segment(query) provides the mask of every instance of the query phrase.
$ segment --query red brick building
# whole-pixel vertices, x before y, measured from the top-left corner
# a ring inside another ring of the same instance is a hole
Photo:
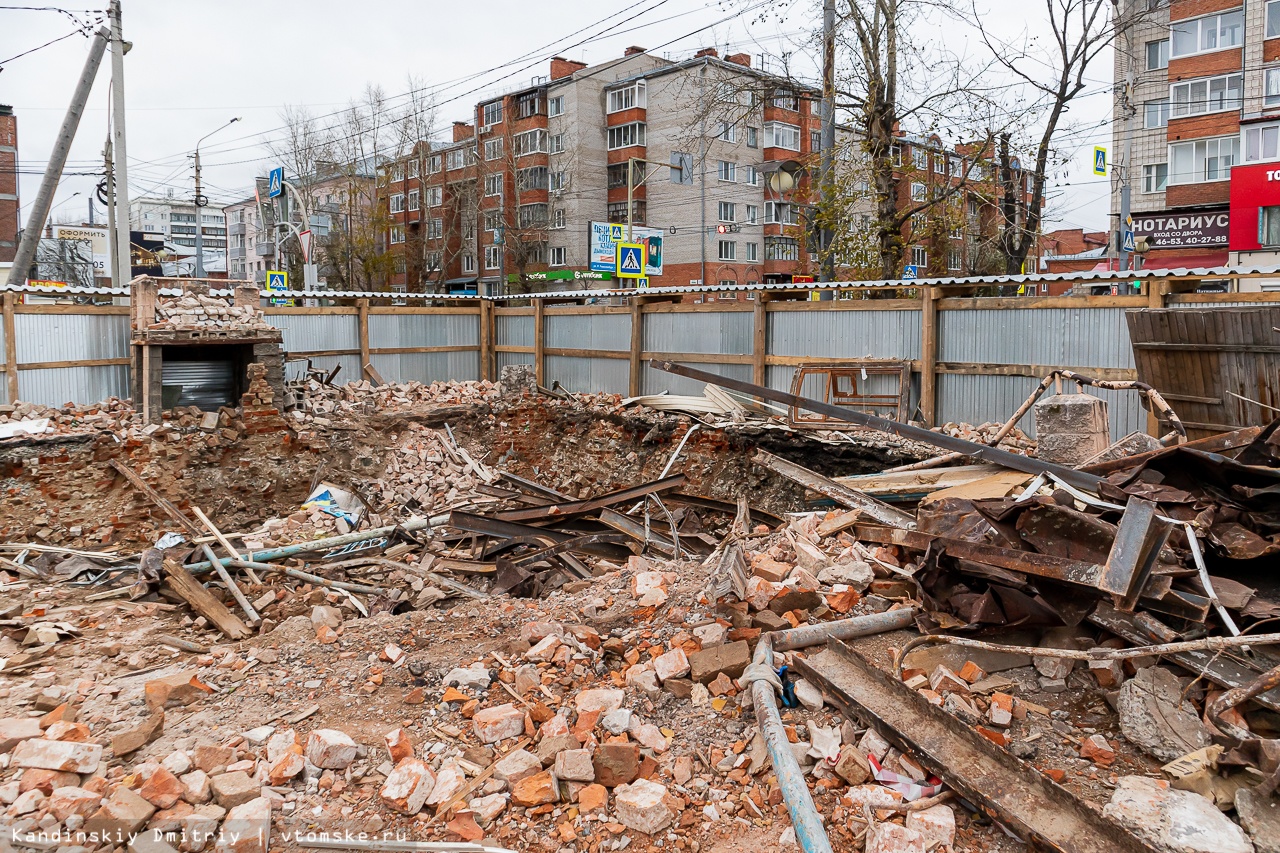
[[[18,234],[20,226],[19,217],[18,155],[17,120],[12,107],[0,104],[0,263],[11,263],[16,253]]]

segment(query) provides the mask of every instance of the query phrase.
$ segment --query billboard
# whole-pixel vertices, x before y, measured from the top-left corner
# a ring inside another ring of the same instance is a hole
[[[110,278],[110,243],[109,230],[105,227],[77,227],[53,225],[52,230],[53,239],[82,241],[86,240],[91,243],[92,251],[93,274],[95,278]]]
[[[1138,236],[1145,236],[1151,249],[1174,249],[1196,247],[1227,248],[1229,232],[1229,211],[1225,208],[1200,211],[1148,213],[1134,214],[1134,233]]]
[[[589,267],[594,271],[614,273],[616,267],[616,244],[627,239],[627,226],[618,224],[590,222]],[[646,243],[646,263],[644,272],[647,277],[661,275],[663,262],[662,249],[663,229],[640,226],[632,226],[632,242]]]

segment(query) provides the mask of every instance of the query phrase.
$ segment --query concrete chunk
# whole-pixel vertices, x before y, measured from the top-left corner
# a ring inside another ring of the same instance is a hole
[[[650,835],[656,834],[671,824],[674,815],[665,802],[667,787],[644,778],[628,784],[617,787],[614,793],[614,811],[618,821],[633,830]]]
[[[525,731],[525,713],[510,702],[502,705],[477,711],[472,721],[475,733],[483,743],[495,743],[505,739],[523,735]]]
[[[24,768],[33,768],[80,773],[91,773],[95,771],[102,756],[103,748],[98,744],[36,739],[22,740],[13,751],[12,760],[13,766]]]
[[[692,680],[702,684],[707,684],[714,680],[722,672],[732,679],[741,676],[751,659],[750,647],[746,640],[735,642],[699,651],[689,657]]]
[[[406,758],[399,762],[384,783],[380,791],[380,799],[391,808],[404,814],[415,815],[423,808],[435,785],[435,776],[427,765],[418,759]]]
[[[344,770],[355,760],[357,753],[357,745],[345,732],[332,729],[322,729],[311,732],[308,738],[305,753],[307,760],[315,766],[324,769]]]

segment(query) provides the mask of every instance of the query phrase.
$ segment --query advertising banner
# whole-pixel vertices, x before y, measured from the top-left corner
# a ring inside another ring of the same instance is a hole
[[[614,273],[617,261],[617,243],[626,241],[627,225],[591,222],[590,227],[589,262],[590,270]],[[657,228],[632,226],[632,242],[646,244],[646,263],[644,272],[647,277],[661,275],[663,260],[662,249],[663,231]]]
[[[1192,212],[1144,213],[1134,214],[1134,234],[1147,237],[1149,246],[1153,249],[1170,249],[1194,247],[1215,247],[1224,249],[1228,246],[1229,228],[1229,214],[1226,208]]]

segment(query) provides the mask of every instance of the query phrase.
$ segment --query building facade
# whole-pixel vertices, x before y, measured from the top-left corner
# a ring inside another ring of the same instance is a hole
[[[0,264],[10,264],[15,257],[20,226],[19,212],[20,208],[19,196],[17,119],[11,106],[0,104]]]
[[[169,195],[164,197],[144,197],[130,200],[130,228],[153,238],[161,238],[168,244],[174,247],[194,250],[197,226],[201,228],[203,245],[207,252],[221,252],[227,248],[227,233],[225,217],[221,209],[207,207],[199,208],[192,202]]]
[[[553,57],[547,75],[525,88],[476,103],[471,121],[454,123],[450,141],[419,144],[408,156],[385,166],[386,247],[399,256],[392,284],[414,290],[517,290],[616,285],[610,267],[611,235],[647,243],[654,285],[787,282],[813,271],[802,209],[810,188],[802,168],[818,146],[817,93],[755,70],[747,53],[720,58],[715,50],[704,50],[686,61],[673,62],[630,47],[621,58],[593,66]],[[769,174],[783,170],[802,176],[792,186],[770,185]]]

